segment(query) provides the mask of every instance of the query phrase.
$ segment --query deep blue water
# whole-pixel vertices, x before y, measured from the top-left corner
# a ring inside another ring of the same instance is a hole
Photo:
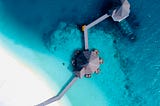
[[[160,17],[158,13],[160,8],[159,4],[160,0],[150,0],[146,1],[130,0],[131,6],[131,12],[130,16],[127,20],[137,38],[133,43],[124,36],[114,24],[111,19],[107,20],[90,30],[89,35],[89,44],[91,48],[97,48],[100,52],[100,56],[104,59],[104,63],[101,67],[101,71],[100,75],[95,75],[90,79],[83,79],[78,81],[67,94],[67,95],[73,106],[160,106],[160,35]],[[66,67],[67,71],[71,70],[69,61],[74,50],[81,47],[81,38],[82,34],[77,26],[78,25],[87,24],[98,17],[103,14],[109,1],[105,0],[66,0],[67,1],[61,0],[0,0],[9,17],[13,19],[18,25],[23,27],[29,31],[34,32],[36,36],[30,35],[26,36],[13,34],[8,35],[7,37],[19,45],[21,45],[39,52],[46,53],[41,48],[45,48],[55,56],[64,62],[65,66],[61,65],[59,71],[64,71],[62,67]],[[49,77],[59,84],[59,86],[63,86],[62,80],[59,81],[57,73],[55,74],[57,70],[49,70],[44,70],[44,72],[48,73]],[[3,33],[7,33],[7,30],[2,30]],[[88,89],[92,89],[93,86],[93,90],[85,91]],[[37,44],[41,44],[43,46],[37,46]],[[11,23],[5,23],[9,26]]]

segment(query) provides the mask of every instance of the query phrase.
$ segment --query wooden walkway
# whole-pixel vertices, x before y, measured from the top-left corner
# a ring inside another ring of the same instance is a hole
[[[64,86],[66,87],[59,92],[61,93],[59,93],[55,96],[51,98],[50,98],[47,100],[35,106],[45,106],[60,99],[63,97],[63,96],[73,84],[77,81],[78,77],[73,77],[71,81],[68,81],[70,82],[66,85],[68,86]]]
[[[101,22],[110,16],[111,15],[106,14],[102,16],[91,23],[86,26],[85,25],[84,34],[84,40],[85,46],[85,50],[89,49],[88,42],[88,30],[94,26]]]
[[[102,16],[86,26],[83,26],[82,28],[84,32],[84,40],[85,50],[88,50],[89,49],[88,40],[88,30],[99,23],[111,16],[112,17],[114,21],[118,21],[119,22],[127,17],[128,17],[130,10],[130,5],[128,1],[129,0],[120,0],[122,4],[122,6],[121,7],[123,8],[121,8],[117,7],[113,12],[111,15],[106,14]],[[58,96],[55,96],[35,106],[45,106],[62,98],[62,97],[68,90],[76,81],[79,78],[77,77],[73,77],[71,81],[56,95]]]

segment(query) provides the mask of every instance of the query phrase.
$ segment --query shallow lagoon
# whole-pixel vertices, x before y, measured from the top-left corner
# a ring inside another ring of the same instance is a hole
[[[136,29],[137,41],[135,42],[130,42],[124,37],[118,35],[119,33],[114,26],[110,25],[110,22],[106,21],[100,25],[90,30],[89,38],[90,48],[97,48],[100,52],[100,56],[104,59],[104,63],[101,67],[101,73],[98,75],[93,75],[91,79],[84,79],[78,80],[72,88],[67,92],[66,96],[73,106],[108,106],[115,106],[142,105],[147,106],[151,105],[155,106],[159,105],[160,97],[159,93],[160,89],[159,79],[160,71],[159,65],[160,60],[158,54],[160,54],[159,47],[160,43],[159,38],[159,18],[155,13],[159,11],[158,0],[154,2],[150,0],[146,2],[143,0],[140,2],[131,0],[132,14],[136,14],[136,20],[140,23],[138,28]],[[8,49],[24,62],[33,67],[38,67],[37,73],[45,73],[45,78],[51,83],[51,87],[53,90],[58,92],[59,91],[52,86],[52,81],[57,84],[58,88],[62,87],[72,74],[70,64],[70,57],[73,51],[78,48],[81,48],[81,33],[76,25],[79,24],[87,23],[99,16],[101,7],[103,7],[101,3],[95,0],[94,2],[88,0],[85,5],[83,1],[79,3],[79,7],[77,1],[70,3],[72,4],[67,3],[46,1],[26,0],[20,1],[6,0],[0,2],[1,9],[0,22],[0,30],[6,38],[10,39],[13,43],[9,44],[5,43]],[[21,48],[28,48],[32,52],[28,52]],[[57,36],[57,42],[54,41],[53,36]],[[116,38],[117,44],[113,43]],[[104,28],[100,26],[108,26]],[[44,55],[46,56],[40,56],[40,54]],[[113,30],[108,31],[109,29]]]

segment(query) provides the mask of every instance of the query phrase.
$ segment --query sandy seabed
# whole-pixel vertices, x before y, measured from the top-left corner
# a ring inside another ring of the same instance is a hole
[[[36,73],[34,68],[30,67],[26,64],[20,61],[15,57],[10,52],[6,50],[4,46],[3,47],[1,43],[0,48],[0,106],[33,106],[40,103],[41,102],[56,94],[55,90],[50,88],[49,82],[48,82],[38,73]],[[63,100],[54,103],[48,106],[66,106],[70,105],[65,101],[67,100]],[[52,84],[55,88],[57,84],[53,84],[53,81]]]

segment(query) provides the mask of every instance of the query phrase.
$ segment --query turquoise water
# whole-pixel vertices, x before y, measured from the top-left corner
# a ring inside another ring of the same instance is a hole
[[[91,79],[81,79],[76,82],[66,95],[73,106],[159,106],[160,104],[160,52],[160,32],[159,27],[160,24],[158,12],[160,7],[158,4],[160,3],[158,0],[148,0],[147,2],[144,0],[139,1],[135,0],[130,0],[131,6],[131,15],[127,20],[133,29],[135,35],[137,36],[136,41],[132,42],[124,36],[116,25],[109,20],[98,25],[89,31],[89,44],[90,48],[97,48],[100,52],[100,56],[104,59],[104,63],[101,67],[101,73],[98,75],[93,75]],[[82,34],[77,25],[81,25],[85,23],[89,23],[103,13],[108,1],[102,0],[100,3],[99,0],[77,0],[73,1],[69,0],[64,1],[62,0],[53,0],[55,1],[47,0],[0,0],[1,13],[0,14],[0,32],[4,34],[9,39],[13,41],[17,46],[21,46],[29,49],[33,51],[33,53],[37,52],[48,56],[49,60],[41,57],[34,58],[30,57],[30,53],[21,50],[10,45],[7,46],[18,56],[32,65],[34,64],[39,65],[42,72],[47,74],[47,78],[56,83],[61,88],[72,75],[70,61],[71,56],[74,50],[82,48],[82,40],[81,42]]]

